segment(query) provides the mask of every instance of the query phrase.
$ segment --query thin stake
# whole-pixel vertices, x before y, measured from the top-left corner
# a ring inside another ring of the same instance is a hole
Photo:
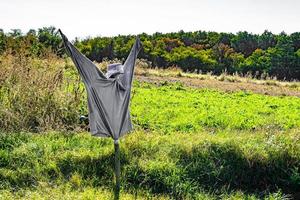
[[[119,140],[114,140],[115,157],[115,194],[114,198],[115,200],[119,200],[120,190],[120,153]]]

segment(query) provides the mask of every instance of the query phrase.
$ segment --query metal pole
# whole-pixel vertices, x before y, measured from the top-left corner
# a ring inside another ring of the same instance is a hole
[[[120,190],[120,153],[119,140],[114,140],[115,157],[115,194],[114,198],[115,200],[119,200]]]

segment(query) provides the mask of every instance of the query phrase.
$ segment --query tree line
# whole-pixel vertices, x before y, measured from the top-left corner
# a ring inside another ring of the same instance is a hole
[[[138,57],[149,61],[153,67],[167,68],[165,67],[175,66],[180,68],[184,71],[203,73],[210,72],[214,74],[218,74],[225,72],[230,74],[234,73],[245,74],[250,73],[258,78],[262,78],[267,74],[270,76],[275,76],[279,79],[292,80],[300,80],[300,32],[289,34],[283,32],[279,34],[274,34],[267,30],[260,34],[253,34],[246,31],[235,33],[222,33],[201,31],[189,32],[182,31],[170,33],[138,34],[143,44],[143,50]],[[21,53],[27,56],[36,56],[40,57],[45,55],[50,51],[62,57],[65,53],[63,48],[61,39],[55,27],[45,27],[37,30],[30,30],[26,33],[22,33],[19,29],[14,29],[7,33],[0,29],[0,54],[6,53],[17,54]],[[104,59],[118,59],[123,60],[128,54],[135,39],[135,35],[119,35],[112,37],[99,37],[87,38],[80,40],[76,38],[74,44],[90,59],[94,61],[100,62]]]

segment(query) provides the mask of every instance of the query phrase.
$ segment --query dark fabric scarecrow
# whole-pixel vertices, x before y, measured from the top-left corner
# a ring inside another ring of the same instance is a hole
[[[123,65],[119,63],[109,65],[107,73],[104,75],[95,65],[95,64],[82,54],[70,43],[65,35],[59,30],[66,48],[67,52],[71,57],[84,83],[87,92],[89,116],[89,124],[92,135],[104,137],[112,137],[115,141],[117,140],[126,133],[133,129],[130,117],[129,105],[133,75],[136,58],[141,48],[141,43],[138,36],[132,48],[128,57]]]

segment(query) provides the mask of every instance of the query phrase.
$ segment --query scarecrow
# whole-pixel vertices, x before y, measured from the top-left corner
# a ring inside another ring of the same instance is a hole
[[[130,117],[129,105],[135,62],[138,54],[142,46],[139,38],[137,37],[135,42],[124,64],[118,63],[108,65],[107,73],[103,74],[94,63],[77,50],[68,40],[66,36],[59,30],[67,52],[72,59],[84,83],[87,93],[89,116],[88,114],[90,131],[93,136],[106,137],[110,137],[114,140],[115,154],[115,170],[116,184],[115,193],[118,199],[120,188],[120,161],[119,138],[133,129]]]

